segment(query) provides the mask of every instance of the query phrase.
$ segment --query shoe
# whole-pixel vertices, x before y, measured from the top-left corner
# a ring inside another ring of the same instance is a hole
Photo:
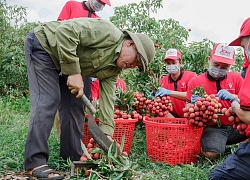
[[[60,176],[49,177],[49,174],[53,173],[54,174],[58,174],[60,173],[52,169],[47,165],[46,165],[44,166],[43,166],[32,171],[32,175],[29,174],[30,178],[32,177],[36,177],[39,180],[59,180],[64,179],[64,176],[58,175]]]

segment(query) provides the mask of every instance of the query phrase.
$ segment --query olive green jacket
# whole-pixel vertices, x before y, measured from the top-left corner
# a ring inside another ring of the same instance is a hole
[[[101,91],[100,100],[100,127],[103,132],[112,136],[114,129],[114,100],[115,84],[118,76],[121,72],[122,69],[116,66],[115,62],[119,55],[124,39],[123,33],[111,23],[105,20],[88,18],[78,18],[65,21],[54,21],[43,24],[34,29],[36,36],[43,47],[49,54],[60,72],[66,75],[70,75],[80,73],[84,76],[97,77],[100,81],[100,93]]]

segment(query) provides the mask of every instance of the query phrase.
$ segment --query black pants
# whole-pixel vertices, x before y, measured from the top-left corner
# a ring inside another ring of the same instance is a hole
[[[47,52],[43,48],[35,36],[32,30],[27,36],[25,40],[25,52],[28,75],[30,96],[30,121],[25,148],[24,159],[24,168],[27,170],[47,163],[49,156],[49,151],[48,140],[53,125],[56,112],[59,107],[59,103],[65,103],[65,112],[70,112],[68,119],[68,124],[71,124],[64,129],[64,122],[62,123],[61,142],[61,149],[63,149],[64,155],[72,158],[72,160],[78,160],[82,154],[81,143],[84,117],[83,106],[81,100],[70,94],[69,90],[63,89],[66,91],[60,91],[61,86],[65,85],[61,80],[66,80],[67,77],[60,77],[58,70]],[[70,100],[75,99],[75,102]]]

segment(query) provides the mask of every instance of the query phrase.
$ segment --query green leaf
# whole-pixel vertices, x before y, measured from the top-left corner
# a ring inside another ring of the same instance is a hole
[[[81,146],[85,155],[90,159],[93,160],[90,156],[90,155],[87,150],[85,146],[81,140]]]
[[[219,118],[216,119],[218,126],[219,127],[221,127],[221,122]]]
[[[124,136],[123,134],[121,143],[120,148],[120,152],[122,153],[124,148],[125,140],[125,134]]]
[[[96,148],[93,148],[91,152],[94,153],[103,153],[103,150],[98,147],[94,147]]]
[[[89,177],[89,180],[98,180],[99,178],[97,174],[93,172],[92,172]]]

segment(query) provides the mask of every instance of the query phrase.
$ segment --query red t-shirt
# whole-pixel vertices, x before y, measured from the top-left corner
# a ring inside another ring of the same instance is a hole
[[[95,12],[90,11],[86,5],[85,6],[85,1],[83,2],[72,1],[68,1],[64,6],[58,18],[58,20],[66,20],[75,18],[84,17],[95,18],[99,18],[99,16],[94,13]]]
[[[123,92],[127,91],[126,90],[126,85],[124,81],[125,80],[123,80],[119,78],[118,77],[116,84],[116,88],[118,89],[122,89]]]
[[[100,88],[99,79],[94,80],[96,81],[91,81],[91,89],[92,99],[94,100],[98,100],[100,97]],[[116,83],[116,87],[117,89],[121,88],[123,92],[126,91],[126,85],[124,81],[125,80],[123,80],[119,78],[118,78]]]
[[[91,81],[91,94],[92,100],[95,100],[100,99],[100,84],[99,79],[94,80],[96,81]]]
[[[196,76],[196,73],[189,71],[181,71],[181,73],[179,77],[176,82],[173,80],[170,75],[167,75],[162,78],[160,82],[162,87],[167,89],[181,92],[185,92],[187,91],[188,83],[192,78]],[[179,117],[183,117],[183,109],[185,106],[186,102],[185,100],[181,100],[173,97],[170,97],[173,104],[174,105],[173,110],[173,114],[175,114],[179,116]]]
[[[187,100],[189,103],[192,95],[191,90],[195,88],[197,86],[204,86],[204,91],[205,89],[206,94],[210,95],[211,94],[217,94],[217,92],[221,89],[224,89],[233,94],[238,94],[244,82],[243,78],[238,74],[237,73],[229,72],[225,78],[217,82],[220,86],[220,89],[218,86],[218,91],[217,88],[216,81],[207,73],[209,72],[206,72],[192,79],[189,83],[188,89],[187,92]],[[230,125],[232,124],[229,120],[228,122],[228,117],[224,116],[220,116],[221,124],[222,125]],[[231,106],[231,102],[226,100],[219,100],[219,101],[222,105],[221,109],[224,108],[228,108]]]
[[[250,111],[250,68],[248,68],[246,74],[244,83],[238,96],[240,100],[240,108],[246,110]]]

